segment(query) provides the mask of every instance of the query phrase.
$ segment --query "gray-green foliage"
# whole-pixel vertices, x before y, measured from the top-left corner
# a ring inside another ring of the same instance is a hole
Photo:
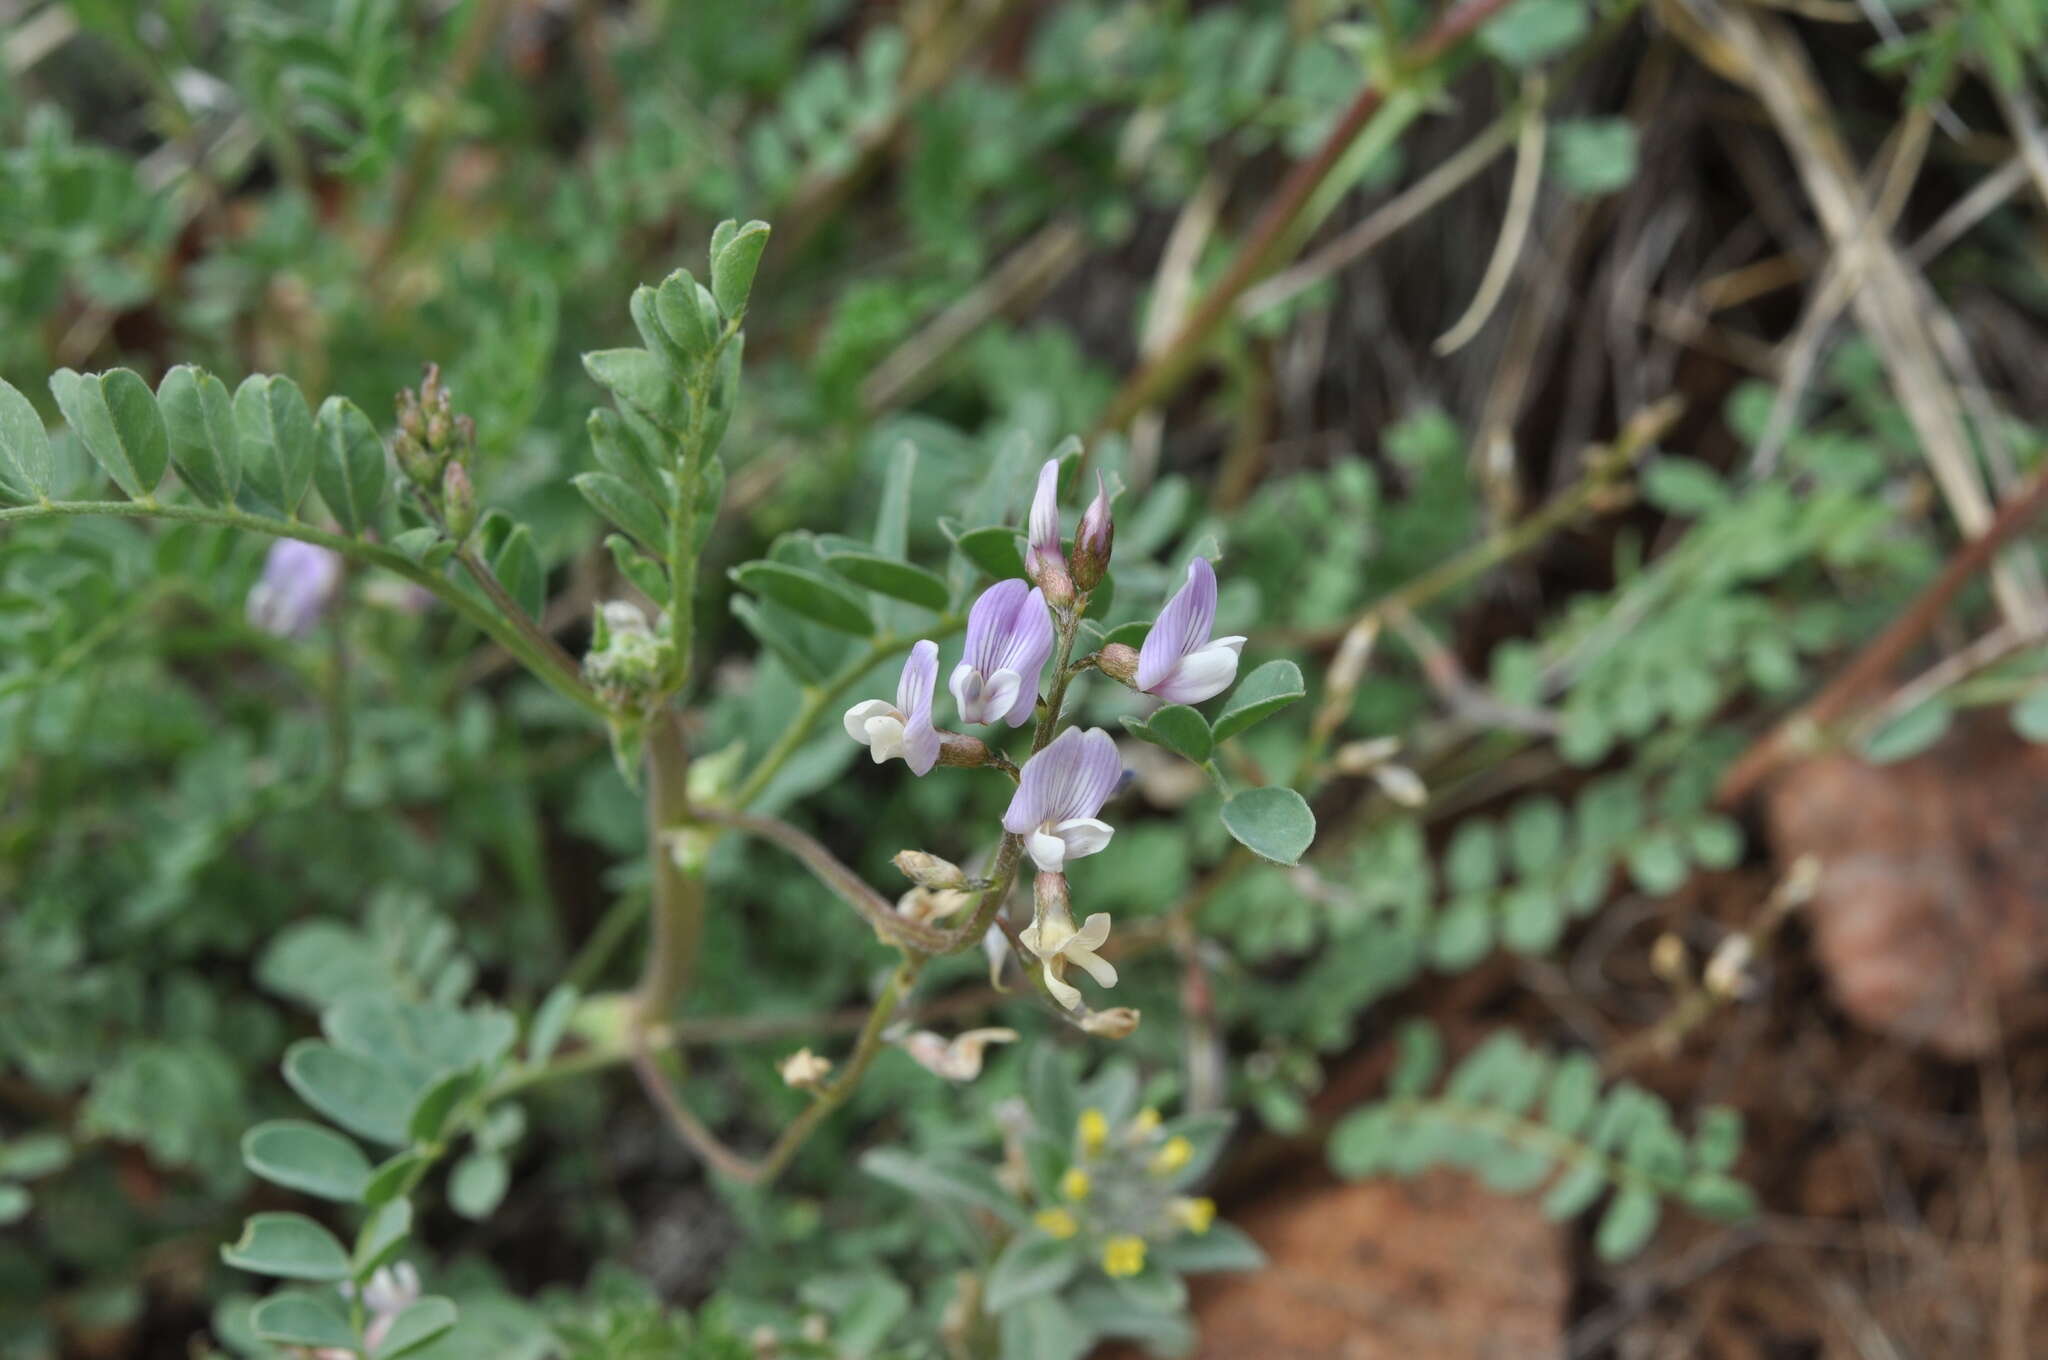
[[[1330,1161],[1341,1174],[1354,1178],[1386,1173],[1410,1178],[1436,1165],[1462,1166],[1504,1195],[1544,1191],[1541,1210],[1552,1219],[1576,1218],[1604,1200],[1593,1241],[1602,1260],[1623,1261],[1646,1247],[1668,1202],[1720,1221],[1740,1220],[1755,1211],[1754,1194],[1730,1172],[1741,1145],[1741,1116],[1725,1106],[1701,1111],[1691,1138],[1682,1135],[1665,1101],[1631,1082],[1605,1082],[1594,1059],[1582,1052],[1554,1055],[1530,1046],[1510,1031],[1496,1031],[1440,1080],[1443,1040],[1426,1022],[1410,1022],[1399,1034],[1399,1057],[1384,1100],[1350,1111],[1331,1133]]]
[[[1219,1157],[1233,1121],[1222,1113],[1161,1118],[1157,1109],[1143,1108],[1140,1084],[1131,1066],[1114,1061],[1083,1082],[1057,1047],[1039,1046],[1024,1064],[1024,1098],[1007,1113],[1002,1171],[992,1175],[985,1160],[877,1149],[861,1158],[862,1169],[917,1199],[933,1213],[977,1273],[982,1329],[1000,1339],[1000,1354],[1078,1360],[1106,1338],[1136,1339],[1160,1354],[1183,1353],[1195,1339],[1185,1315],[1187,1274],[1258,1269],[1265,1256],[1247,1236],[1227,1223],[1210,1220],[1213,1204],[1190,1223],[1177,1210]],[[1110,1274],[1103,1265],[1105,1245],[1122,1234],[1145,1240],[1142,1270]],[[1084,1175],[1078,1196],[1067,1178]]]

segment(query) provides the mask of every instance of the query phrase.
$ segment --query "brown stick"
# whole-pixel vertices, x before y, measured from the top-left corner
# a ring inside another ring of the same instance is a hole
[[[1365,85],[1314,153],[1294,166],[1224,274],[1167,345],[1129,377],[1095,427],[1096,435],[1121,429],[1187,373],[1240,295],[1271,267],[1271,258],[1315,192],[1385,101],[1386,89],[1375,83]],[[1510,0],[1464,0],[1445,13],[1401,56],[1400,67],[1410,70],[1432,64],[1444,56],[1507,5]]]
[[[1932,626],[1966,584],[2048,505],[2048,468],[2037,471],[2001,509],[1984,533],[1966,543],[1895,621],[1864,647],[1814,699],[1751,746],[1725,773],[1717,789],[1716,803],[1724,809],[1741,803],[1788,758],[1812,747],[1816,734],[1844,719],[1869,690],[1883,680]]]

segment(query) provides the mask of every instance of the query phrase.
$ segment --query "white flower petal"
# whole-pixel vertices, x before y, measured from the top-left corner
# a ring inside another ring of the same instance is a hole
[[[866,745],[868,739],[866,725],[868,719],[875,716],[896,713],[894,706],[884,700],[872,699],[855,704],[846,711],[842,721],[849,738]]]
[[[870,717],[865,721],[866,742],[870,746],[872,758],[876,764],[891,758],[903,755],[905,750],[905,723],[892,709],[889,713]]]
[[[1115,829],[1096,818],[1077,818],[1064,821],[1054,826],[1053,831],[1065,844],[1065,857],[1069,860],[1097,853],[1109,844]]]
[[[1112,919],[1107,912],[1099,912],[1090,915],[1079,930],[1074,933],[1073,940],[1079,947],[1089,950],[1098,950],[1105,944],[1111,931]]]
[[[1070,962],[1083,968],[1102,987],[1114,987],[1118,980],[1118,974],[1113,965],[1092,951],[1076,943],[1068,947],[1064,955]]]
[[[998,669],[984,681],[982,713],[986,715],[975,720],[982,722],[993,723],[1005,719],[1015,705],[1023,680],[1014,670]]]
[[[1236,675],[1245,637],[1228,637],[1218,639],[1180,659],[1166,678],[1151,691],[1169,703],[1197,704],[1215,696],[1229,687]]]
[[[1029,854],[1039,870],[1050,873],[1062,872],[1068,851],[1066,842],[1058,835],[1042,827],[1029,833],[1026,844]]]
[[[1070,1010],[1078,1010],[1082,1003],[1082,996],[1078,989],[1065,982],[1056,975],[1053,961],[1047,961],[1044,967],[1044,980],[1048,990],[1063,1007]]]
[[[982,677],[978,669],[964,659],[954,669],[948,681],[948,688],[955,700],[962,723],[970,723],[982,721],[977,715],[981,712]]]

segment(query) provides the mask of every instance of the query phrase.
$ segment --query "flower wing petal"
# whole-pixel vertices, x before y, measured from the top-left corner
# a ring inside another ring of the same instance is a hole
[[[1027,849],[1038,870],[1049,873],[1060,873],[1063,869],[1067,852],[1065,842],[1059,836],[1044,830],[1032,831],[1027,840]]]
[[[1149,693],[1170,675],[1175,662],[1203,645],[1210,637],[1217,600],[1217,588],[1213,569],[1204,557],[1191,560],[1184,585],[1165,605],[1141,646],[1135,687]]]
[[[1058,479],[1058,461],[1049,459],[1043,466],[1038,477],[1028,520],[1026,569],[1035,573],[1041,559],[1049,563],[1060,559],[1060,527],[1057,501]]]
[[[895,707],[884,700],[872,699],[855,704],[846,711],[843,717],[843,726],[849,737],[864,745],[868,743],[867,720],[872,717],[895,713]]]
[[[1200,703],[1228,689],[1235,679],[1245,637],[1229,637],[1216,640],[1182,658],[1152,692],[1169,703],[1190,704]]]
[[[892,711],[867,718],[865,725],[865,742],[870,748],[873,761],[878,764],[905,753],[906,727],[901,717]]]
[[[1109,843],[1114,833],[1114,828],[1096,818],[1075,818],[1060,822],[1053,829],[1053,834],[1059,836],[1066,846],[1066,859],[1071,860],[1097,853]]]

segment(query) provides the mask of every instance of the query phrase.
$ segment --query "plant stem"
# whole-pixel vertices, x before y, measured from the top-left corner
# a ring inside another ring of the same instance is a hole
[[[822,1120],[849,1099],[882,1049],[882,1036],[897,1007],[915,981],[925,962],[924,957],[907,953],[881,992],[842,1072],[788,1125],[756,1167],[753,1184],[766,1184],[776,1178]]]
[[[1992,524],[1961,547],[1937,575],[1876,638],[1872,639],[1814,698],[1752,745],[1724,773],[1716,789],[1715,805],[1726,810],[1739,804],[1788,758],[1817,748],[1824,733],[1851,713],[1933,625],[1966,584],[2048,506],[2048,469],[2041,469],[2002,506]]]
[[[687,812],[688,757],[675,709],[665,704],[651,717],[646,745],[648,856],[653,885],[650,953],[637,996],[635,1028],[639,1030],[665,1017],[690,982],[700,952],[704,895],[702,871],[687,871],[678,865],[669,843],[670,834],[683,825]]]
[[[523,607],[509,595],[490,568],[471,549],[464,547],[458,551],[457,559],[515,630],[519,632],[537,654],[543,656],[560,675],[575,677],[577,683],[582,684],[580,667],[559,643],[535,621],[528,617]]]
[[[608,719],[608,710],[570,664],[566,671],[521,632],[517,623],[500,617],[439,572],[423,566],[390,547],[322,530],[301,522],[256,515],[237,509],[161,503],[147,499],[138,501],[90,501],[48,502],[0,509],[0,522],[92,516],[162,519],[218,525],[311,543],[392,572],[425,588],[517,658],[540,679],[593,717]]]
[[[878,935],[900,948],[926,953],[940,952],[947,940],[945,933],[899,915],[891,904],[818,841],[785,822],[772,817],[698,805],[690,811],[695,819],[754,835],[777,844],[810,869],[817,878],[851,906],[872,926]]]
[[[821,716],[874,666],[913,643],[915,639],[886,635],[873,639],[865,651],[856,656],[821,686],[806,686],[798,711],[776,741],[747,776],[731,800],[734,807],[744,808],[756,801],[773,778],[810,737],[811,730]],[[962,626],[962,619],[948,614],[935,621],[925,635],[935,641],[949,636]]]

